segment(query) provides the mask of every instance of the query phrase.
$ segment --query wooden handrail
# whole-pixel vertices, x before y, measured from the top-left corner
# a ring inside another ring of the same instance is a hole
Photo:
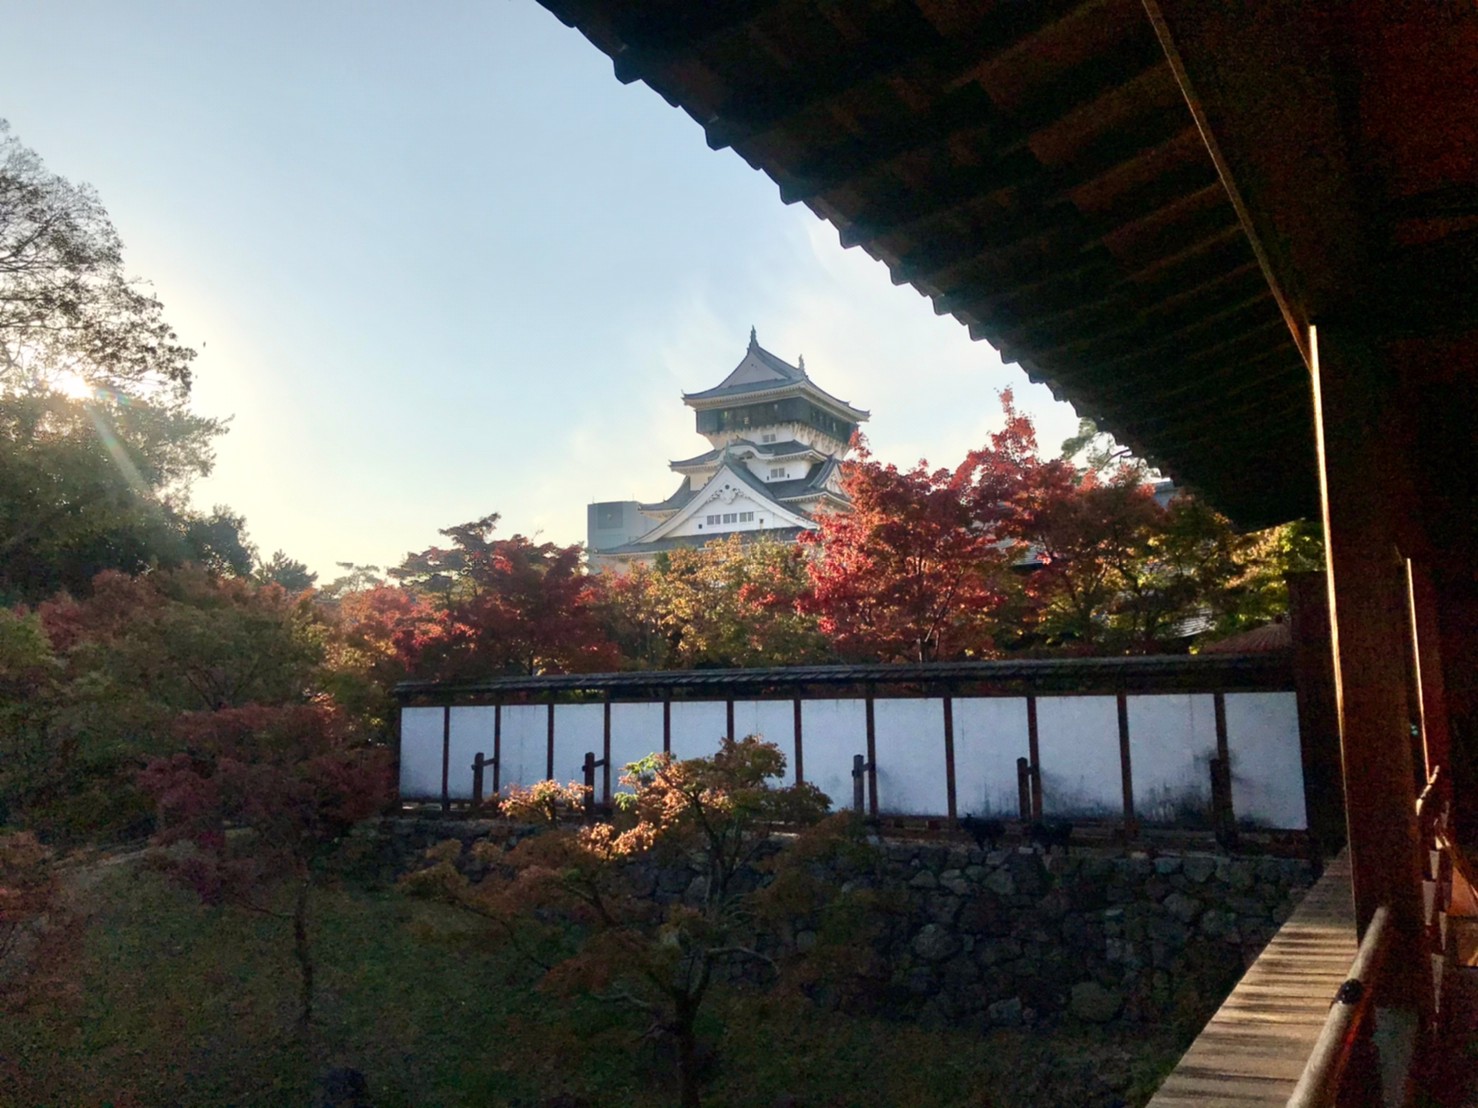
[[[1342,1077],[1373,1003],[1376,982],[1389,950],[1391,935],[1389,906],[1381,905],[1374,913],[1350,969],[1349,976],[1336,993],[1328,1017],[1300,1078],[1287,1103],[1288,1108],[1332,1108],[1335,1104]]]
[[[1416,809],[1418,820],[1425,814],[1425,810],[1436,795],[1442,768],[1439,764],[1433,771],[1424,788],[1416,801]]]

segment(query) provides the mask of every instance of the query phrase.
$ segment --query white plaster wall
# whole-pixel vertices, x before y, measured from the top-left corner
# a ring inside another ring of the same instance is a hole
[[[1017,759],[1030,756],[1025,698],[958,698],[953,701],[957,802],[958,814],[1015,818],[1018,812]]]
[[[724,498],[708,499],[709,493],[723,489],[725,485],[745,489],[749,486],[739,486],[737,480],[730,476],[717,481],[717,490],[710,484],[698,493],[696,511],[667,533],[671,536],[719,536],[726,533],[788,524],[779,524],[776,506],[741,491],[731,501]],[[710,525],[705,522],[709,514],[753,512],[756,517],[753,521],[725,523]]]
[[[505,791],[512,786],[529,786],[546,777],[547,763],[547,705],[504,705],[502,711],[500,753],[501,759],[499,776],[500,790]]]
[[[783,781],[787,785],[795,783],[794,705],[792,700],[768,700],[764,701],[736,701],[734,706],[735,714],[735,739],[755,734],[779,747],[786,758],[786,770]]]
[[[943,699],[901,699],[875,700],[874,715],[879,808],[883,812],[910,815],[935,815],[948,813],[948,789],[944,742]]]
[[[1216,751],[1214,704],[1211,694],[1134,695],[1127,698],[1132,772],[1136,814],[1145,823],[1192,824],[1209,816],[1210,792],[1209,764]]]
[[[1227,694],[1225,698],[1229,753],[1231,758],[1233,809],[1240,824],[1285,829],[1305,829],[1307,825],[1296,699],[1293,692]]]
[[[556,706],[554,779],[562,784],[573,782],[583,783],[583,765],[586,752],[593,752],[597,760],[603,758],[604,736],[604,706],[600,704],[561,704]],[[598,768],[596,772],[595,788],[597,801],[601,800],[602,771]]]
[[[399,791],[402,799],[440,799],[442,758],[443,707],[408,707],[401,710],[401,734]]]
[[[1123,816],[1123,795],[1119,751],[1116,697],[1110,696],[1043,696],[1037,698],[1038,729],[1042,779],[1044,814],[1113,818]]]
[[[853,755],[866,755],[865,701],[858,699],[828,699],[824,700],[808,700],[803,703],[802,728],[806,780],[830,797],[833,812],[851,808],[853,793],[851,774]]]
[[[718,750],[727,727],[727,710],[725,701],[673,701],[671,708],[671,753],[676,760],[684,760],[710,756]]]
[[[663,716],[661,703],[656,702],[640,703],[613,703],[612,708],[612,731],[611,750],[613,791],[631,792],[631,788],[619,786],[619,779],[627,765],[663,750]]]
[[[494,754],[495,707],[490,706],[456,706],[451,709],[449,739],[448,794],[451,799],[468,800],[472,798],[473,775],[472,764],[477,753],[481,752],[491,759]],[[484,772],[484,797],[492,794],[492,769],[490,765]]]

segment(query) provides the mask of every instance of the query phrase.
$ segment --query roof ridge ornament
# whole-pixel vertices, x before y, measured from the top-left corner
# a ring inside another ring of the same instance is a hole
[[[749,340],[749,347],[753,349],[758,347],[756,328],[752,324]]]
[[[798,368],[802,376],[806,376],[806,372],[804,358],[804,354],[798,356]]]

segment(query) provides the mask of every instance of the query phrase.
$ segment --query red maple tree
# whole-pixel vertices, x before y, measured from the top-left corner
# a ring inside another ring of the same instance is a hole
[[[819,530],[802,535],[802,541],[820,546],[809,567],[812,588],[801,604],[819,616],[821,628],[843,655],[886,661],[927,661],[992,655],[998,619],[1015,589],[1009,572],[1015,545],[1003,532],[981,524],[955,472],[945,469],[930,471],[924,461],[906,472],[874,460],[859,435],[855,443],[855,457],[844,464],[841,485],[852,504],[851,512],[822,515]]]

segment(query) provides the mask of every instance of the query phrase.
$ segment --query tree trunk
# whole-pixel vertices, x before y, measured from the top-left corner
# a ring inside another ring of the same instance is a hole
[[[311,883],[311,877],[305,875],[300,882],[296,896],[293,915],[294,953],[299,966],[301,979],[300,986],[301,1008],[299,1018],[299,1029],[306,1034],[310,1027],[313,1013],[314,987],[314,970],[307,926],[308,900]]]
[[[676,1004],[672,1029],[676,1042],[680,1100],[681,1108],[700,1108],[700,1086],[699,1063],[695,1027],[699,1003],[691,998],[679,997]]]

